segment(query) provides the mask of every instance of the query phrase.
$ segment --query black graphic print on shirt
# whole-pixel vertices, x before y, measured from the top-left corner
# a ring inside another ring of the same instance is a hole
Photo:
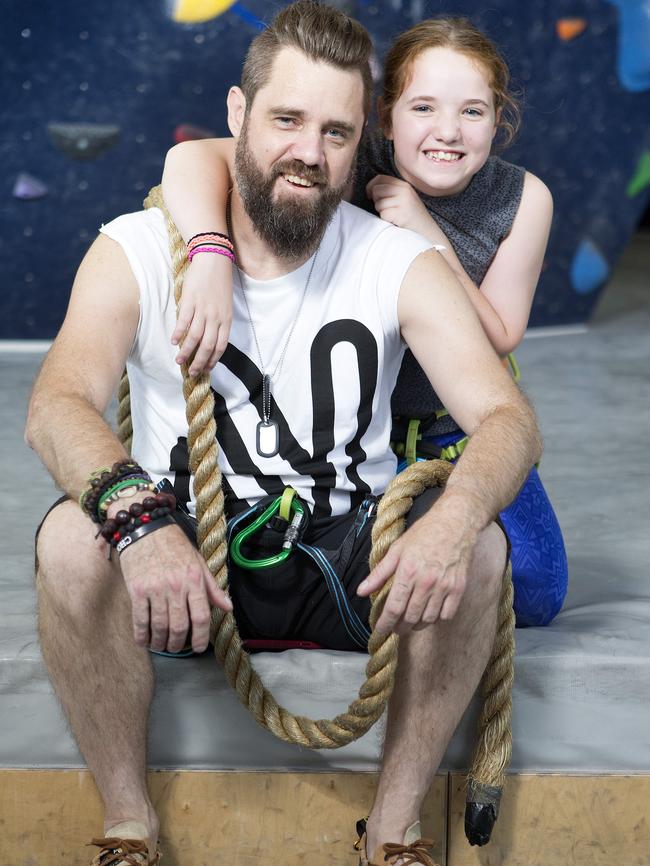
[[[370,424],[378,374],[378,351],[375,337],[365,325],[356,320],[347,319],[326,323],[314,337],[309,353],[311,381],[311,404],[313,455],[297,441],[280,407],[272,397],[271,416],[279,425],[280,455],[296,473],[310,479],[316,517],[329,516],[332,512],[329,493],[337,484],[336,468],[327,457],[341,440],[340,431],[335,430],[337,401],[332,364],[332,352],[337,345],[347,343],[354,347],[357,364],[356,376],[351,370],[349,379],[359,381],[359,394],[355,431],[345,444],[345,453],[349,459],[345,472],[354,489],[351,495],[350,508],[356,508],[370,491],[370,487],[358,474],[367,456],[360,443]],[[252,476],[265,494],[280,495],[286,484],[279,476],[264,474],[258,454],[249,452],[232,417],[229,413],[224,398],[213,389],[218,443],[235,476]],[[262,372],[252,359],[230,343],[219,361],[243,384],[258,415],[262,420]],[[189,460],[186,443],[179,439],[170,456],[170,465],[176,474],[174,486],[183,502],[189,495]],[[224,477],[224,491],[228,515],[239,511],[248,504],[238,499]],[[309,395],[295,395],[295,399],[309,400]]]

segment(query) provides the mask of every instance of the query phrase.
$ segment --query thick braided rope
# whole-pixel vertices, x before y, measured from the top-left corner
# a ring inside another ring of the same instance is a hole
[[[118,392],[117,396],[118,400],[117,421],[118,426],[117,435],[126,450],[130,455],[133,429],[132,427],[129,382],[128,377],[125,369],[118,388]]]
[[[331,720],[312,720],[303,716],[296,716],[280,706],[264,687],[251,665],[249,655],[243,650],[232,614],[215,609],[213,613],[213,637],[215,641],[215,653],[224,666],[228,680],[236,690],[239,698],[249,709],[258,722],[283,740],[315,748],[337,748],[353,741],[366,732],[383,713],[392,689],[397,658],[397,636],[372,633],[368,646],[370,657],[366,667],[366,680],[347,710]],[[372,533],[371,568],[378,564],[392,544],[403,532],[406,515],[411,508],[413,499],[429,486],[442,486],[452,467],[440,460],[425,464],[420,464],[394,478],[381,501]],[[373,627],[380,615],[391,585],[389,581],[373,598],[370,620]]]
[[[511,565],[509,561],[503,575],[501,596],[499,605],[497,631],[490,659],[482,680],[483,706],[479,721],[478,738],[468,779],[471,787],[502,788],[505,780],[505,774],[510,761],[512,745],[511,717],[512,711],[512,687],[514,679],[515,630],[515,616],[513,608],[513,590]]]
[[[226,526],[220,469],[217,460],[216,423],[214,417],[214,400],[210,385],[210,377],[206,374],[193,378],[189,376],[188,364],[184,364],[182,368],[183,386],[188,426],[188,443],[190,470],[192,474],[197,513],[197,542],[206,561],[218,584],[223,588],[227,588],[226,561]],[[183,280],[188,264],[185,245],[164,204],[160,187],[154,187],[144,201],[145,208],[158,207],[163,213],[168,233],[172,265],[175,301],[178,309],[181,298]]]

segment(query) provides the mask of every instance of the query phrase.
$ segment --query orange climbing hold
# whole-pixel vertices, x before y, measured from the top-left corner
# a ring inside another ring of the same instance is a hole
[[[556,21],[556,30],[558,37],[564,41],[571,41],[585,31],[587,27],[587,20],[583,18],[563,18]]]

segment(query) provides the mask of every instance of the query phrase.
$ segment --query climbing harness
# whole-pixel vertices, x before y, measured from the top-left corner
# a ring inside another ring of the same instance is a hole
[[[391,448],[400,460],[398,471],[417,461],[437,458],[449,462],[455,461],[460,457],[468,443],[469,437],[464,435],[456,440],[443,445],[435,443],[432,438],[435,434],[435,422],[450,415],[446,409],[442,408],[421,419],[407,419],[399,417],[394,419],[391,437]],[[502,362],[510,372],[514,381],[518,382],[521,377],[520,368],[513,353],[509,353]]]
[[[419,461],[434,459],[439,459],[450,462],[458,458],[463,452],[470,438],[465,436],[455,442],[441,446],[425,438],[427,434],[423,431],[432,425],[430,419],[409,419],[405,427],[404,423],[405,419],[395,419],[391,437],[391,448],[400,460],[398,470]],[[435,414],[434,419],[448,414],[445,409]]]
[[[360,649],[367,650],[370,631],[350,604],[340,576],[345,573],[355,543],[376,508],[376,497],[367,497],[359,507],[353,523],[337,551],[327,551],[317,546],[306,543],[303,539],[310,523],[309,507],[302,502],[293,488],[287,487],[281,496],[264,498],[229,521],[227,533],[228,548],[231,561],[243,570],[257,570],[277,566],[299,552],[312,560],[322,574],[348,636]],[[254,560],[243,552],[243,546],[254,537],[262,535],[267,542],[275,541],[282,546],[276,554]],[[274,649],[279,648],[280,641],[274,641]],[[295,641],[288,641],[287,645],[295,646]]]

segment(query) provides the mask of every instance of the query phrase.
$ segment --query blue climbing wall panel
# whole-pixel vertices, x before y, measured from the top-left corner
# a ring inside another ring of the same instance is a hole
[[[230,83],[236,83],[247,44],[281,4],[254,0],[114,0],[110,3],[23,0],[3,5],[0,51],[2,98],[0,245],[3,285],[0,303],[0,339],[52,338],[61,323],[76,267],[101,223],[140,206],[147,188],[159,182],[165,151],[174,141],[207,133],[226,134],[224,101]],[[516,142],[504,156],[541,176],[554,193],[555,217],[550,244],[533,311],[533,326],[584,321],[650,199],[650,5],[642,0],[575,0],[571,2],[451,2],[340,0],[336,3],[366,24],[376,44],[378,66],[394,34],[423,18],[442,13],[467,15],[500,45],[524,94],[524,125]]]

